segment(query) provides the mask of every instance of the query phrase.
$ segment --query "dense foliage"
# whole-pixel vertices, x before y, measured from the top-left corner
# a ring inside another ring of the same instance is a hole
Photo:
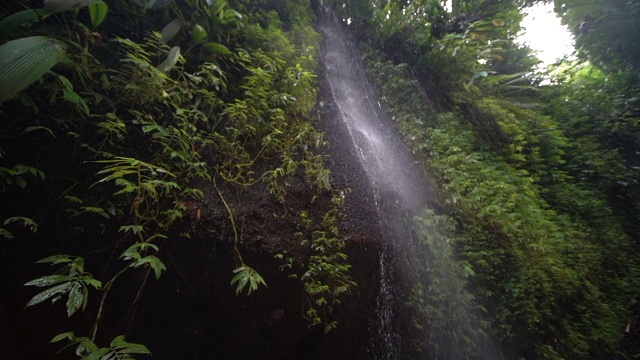
[[[579,61],[560,64],[545,85],[532,69],[536,62],[530,50],[515,43],[523,7],[535,2],[455,1],[447,12],[440,1],[351,1],[337,7],[362,42],[370,75],[380,89],[390,117],[398,124],[413,150],[440,187],[439,204],[418,220],[418,229],[425,234],[425,250],[458,263],[431,273],[426,288],[419,283],[408,296],[409,307],[424,306],[414,325],[417,330],[433,328],[437,336],[467,339],[453,343],[473,350],[474,334],[445,327],[448,322],[479,322],[471,327],[501,339],[508,358],[568,359],[605,358],[617,353],[639,290],[638,245],[638,131],[636,54],[638,30],[635,2],[557,1],[555,6],[577,36]],[[447,356],[448,349],[431,349],[435,356]],[[451,284],[452,279],[466,287],[464,292]],[[442,242],[453,244],[454,251],[443,248]],[[452,309],[450,299],[456,299],[460,307]],[[470,350],[464,357],[483,356]],[[433,240],[437,230],[442,240]]]
[[[107,338],[103,329],[114,284],[138,278],[130,300],[135,304],[147,283],[172,270],[166,245],[194,237],[208,216],[216,221],[217,242],[228,242],[235,265],[226,275],[237,294],[261,291],[270,283],[244,257],[243,232],[234,212],[233,196],[249,188],[263,188],[275,201],[285,204],[290,186],[297,182],[326,197],[322,213],[286,207],[298,219],[290,238],[302,247],[297,253],[280,252],[271,260],[294,277],[305,291],[301,315],[328,331],[337,326],[332,316],[342,297],[355,286],[335,221],[343,195],[332,187],[331,175],[317,149],[324,141],[312,122],[317,93],[315,56],[320,40],[313,28],[314,17],[309,0],[188,0],[182,1],[100,0],[24,0],[3,7],[0,25],[0,195],[0,240],[16,252],[2,252],[3,259],[29,258],[54,268],[20,262],[19,273],[40,274],[25,285],[34,289],[27,307],[59,302],[73,322],[51,342],[63,343],[81,357],[126,359],[154,351],[121,335]],[[422,251],[438,259],[431,264],[415,264],[424,280],[408,286],[402,300],[412,313],[405,345],[432,358],[481,357],[477,345],[497,338],[506,358],[549,359],[631,358],[639,352],[624,354],[619,347],[638,300],[640,276],[638,249],[640,229],[640,103],[638,2],[613,0],[555,0],[555,9],[576,36],[577,58],[554,65],[548,74],[535,73],[531,49],[515,44],[524,7],[543,1],[457,0],[326,0],[320,2],[337,10],[358,38],[369,75],[379,89],[386,110],[437,187],[437,203],[414,220]],[[20,247],[34,237],[43,245]],[[463,324],[452,332],[451,323]]]
[[[210,241],[231,241],[236,268],[227,269],[231,287],[250,294],[269,283],[242,258],[243,239],[232,205],[233,194],[249,187],[265,188],[277,202],[285,202],[289,185],[294,181],[307,183],[311,193],[333,194],[331,177],[316,149],[323,144],[322,136],[311,123],[311,114],[316,102],[315,59],[319,38],[312,27],[313,15],[309,1],[281,1],[277,5],[256,1],[197,0],[179,1],[50,1],[44,1],[44,8],[27,8],[28,2],[15,2],[4,9],[0,27],[2,67],[0,177],[2,204],[0,235],[8,243],[35,236],[49,244],[41,248],[70,253],[48,256],[38,262],[53,265],[55,272],[24,284],[41,288],[26,306],[62,299],[69,317],[82,310],[90,311],[84,326],[68,325],[74,330],[57,335],[52,342],[67,341],[78,356],[93,358],[131,358],[132,354],[150,354],[146,346],[126,342],[122,336],[106,340],[100,333],[112,285],[124,280],[139,288],[130,299],[137,302],[151,272],[157,280],[167,269],[170,255],[161,250],[166,243],[184,241],[198,232],[202,222],[216,220],[220,238]],[[329,219],[315,227],[305,254],[296,258],[309,303],[305,310],[311,325],[324,324],[329,330],[336,325],[329,313],[353,284],[341,241]],[[144,278],[142,285],[123,274],[138,271]],[[2,255],[20,258],[19,252]],[[337,212],[337,195],[331,213]],[[35,234],[19,231],[21,225]],[[215,214],[226,214],[221,221]]]

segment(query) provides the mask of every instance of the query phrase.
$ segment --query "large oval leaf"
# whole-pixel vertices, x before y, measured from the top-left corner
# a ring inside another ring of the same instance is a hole
[[[164,27],[161,31],[162,38],[163,42],[167,43],[176,36],[176,35],[180,30],[184,24],[186,22],[182,19],[179,18],[172,21]]]
[[[13,31],[19,27],[28,23],[32,23],[38,21],[43,12],[41,9],[27,9],[12,14],[3,19],[0,23],[0,41],[1,41],[8,37]]]
[[[161,63],[157,68],[163,72],[167,72],[174,67],[178,60],[180,53],[180,46],[176,46],[172,48],[171,49],[168,54],[167,59]]]
[[[94,28],[101,24],[105,19],[107,15],[108,11],[108,5],[104,2],[100,2],[96,3],[89,6],[89,11],[91,23]]]
[[[0,47],[0,103],[8,100],[37,80],[44,74],[65,57],[66,45],[60,41],[48,37],[40,36],[32,36],[10,41]]]
[[[195,25],[193,29],[192,36],[193,40],[197,43],[201,42],[206,38],[208,34],[206,30],[200,25]]]
[[[221,44],[213,42],[211,42],[203,44],[203,47],[209,51],[216,53],[218,53],[224,55],[229,55],[233,53],[225,46]]]

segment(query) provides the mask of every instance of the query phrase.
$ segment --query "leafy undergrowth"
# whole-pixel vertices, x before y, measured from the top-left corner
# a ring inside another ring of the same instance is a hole
[[[286,200],[290,187],[304,183],[306,194],[334,207],[340,198],[318,148],[324,144],[321,133],[314,128],[312,114],[316,102],[315,55],[319,38],[311,26],[313,15],[308,1],[285,1],[272,8],[255,2],[189,0],[179,2],[81,1],[73,6],[61,1],[46,2],[44,9],[18,11],[18,5],[2,10],[6,17],[0,25],[2,64],[2,101],[0,193],[2,203],[17,205],[2,208],[0,234],[13,250],[2,255],[20,268],[23,276],[47,271],[40,266],[33,270],[33,261],[55,265],[52,274],[21,282],[41,288],[27,305],[63,302],[68,316],[81,316],[68,324],[74,330],[54,337],[55,342],[67,341],[80,357],[111,358],[150,353],[146,347],[123,340],[130,323],[115,334],[108,330],[118,320],[109,319],[110,300],[121,282],[133,288],[131,309],[136,308],[151,272],[160,282],[169,267],[178,269],[165,249],[208,233],[214,243],[231,244],[227,286],[234,286],[237,295],[264,290],[269,283],[244,256],[251,242],[245,239],[244,218],[238,218],[238,194],[257,187],[286,212],[291,207]],[[320,263],[337,266],[341,290],[331,293],[331,307],[352,285],[340,239],[330,236],[331,246],[320,249],[316,235],[299,259],[313,276],[313,284],[322,287],[333,277],[314,270]],[[326,305],[322,294],[309,287],[307,294],[314,303],[307,311]],[[309,318],[311,325],[326,323],[331,329],[336,323],[320,311]],[[32,252],[17,244],[24,241],[38,247]],[[201,229],[203,225],[215,228],[211,231]]]

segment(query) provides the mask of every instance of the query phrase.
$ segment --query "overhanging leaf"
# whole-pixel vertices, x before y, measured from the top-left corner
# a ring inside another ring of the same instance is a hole
[[[179,18],[172,21],[164,27],[161,31],[162,38],[163,42],[167,43],[176,36],[184,24],[186,22],[182,19]]]
[[[34,296],[26,305],[27,307],[38,304],[54,296],[59,294],[63,294],[71,290],[72,284],[73,283],[68,282],[61,284],[48,289]]]
[[[193,29],[192,36],[193,40],[197,43],[201,42],[203,40],[207,37],[208,33],[207,32],[203,27],[199,25],[195,25]]]
[[[157,68],[163,72],[167,72],[174,67],[178,60],[180,53],[180,48],[179,46],[175,46],[170,50],[166,60],[161,63]]]
[[[23,10],[10,15],[3,19],[0,23],[0,41],[1,41],[8,37],[13,31],[19,27],[28,23],[32,23],[38,21],[43,12],[41,9],[26,9],[28,10]]]
[[[202,44],[204,48],[212,52],[217,53],[224,55],[228,55],[232,54],[230,50],[225,46],[221,44],[213,42],[209,42],[209,43]]]
[[[105,19],[107,15],[108,11],[108,5],[104,2],[99,2],[94,4],[93,4],[88,7],[92,26],[95,28],[102,23]]]
[[[0,103],[10,99],[16,94],[26,88],[41,77],[55,65],[65,57],[66,45],[60,41],[48,37],[40,36],[31,36],[7,42],[0,47]]]

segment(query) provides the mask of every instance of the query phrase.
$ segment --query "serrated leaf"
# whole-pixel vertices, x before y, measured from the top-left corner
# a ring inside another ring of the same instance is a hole
[[[0,80],[0,103],[10,99],[19,92],[25,89],[42,76],[65,57],[67,45],[58,40],[43,36],[30,36],[7,42],[0,47]]]
[[[186,22],[182,19],[179,18],[172,21],[163,28],[160,33],[161,33],[162,39],[164,43],[168,43],[169,41],[175,37],[185,23]]]
[[[54,296],[66,293],[71,289],[72,283],[68,282],[67,283],[61,284],[48,289],[34,296],[24,307],[27,307],[38,304]]]
[[[144,227],[140,225],[124,225],[119,228],[119,231],[124,232],[132,232],[134,235],[139,233],[143,231],[144,229]]]
[[[108,5],[102,1],[97,3],[92,4],[88,7],[92,26],[95,28],[102,23],[105,19],[108,13]]]

